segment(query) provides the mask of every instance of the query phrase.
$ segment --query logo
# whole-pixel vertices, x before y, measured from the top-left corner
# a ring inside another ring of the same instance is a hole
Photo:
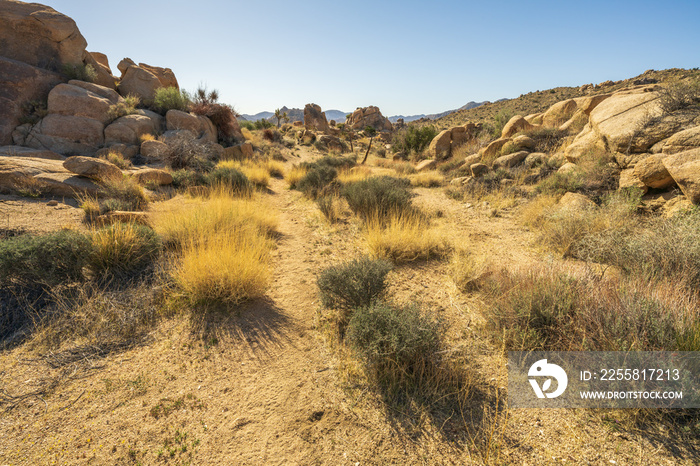
[[[530,368],[528,373],[529,381],[538,398],[555,398],[561,395],[566,389],[568,382],[568,377],[564,370],[559,366],[555,364],[549,364],[546,359],[541,359],[534,363]],[[551,387],[553,378],[557,383],[556,390],[550,393],[548,391]],[[538,377],[547,377],[541,388],[536,378]]]

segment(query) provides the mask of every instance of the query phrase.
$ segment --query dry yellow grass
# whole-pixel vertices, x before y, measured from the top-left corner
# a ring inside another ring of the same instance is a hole
[[[121,169],[127,169],[131,167],[131,162],[125,159],[121,153],[111,151],[106,154],[99,157],[104,160],[106,160],[115,165]]]
[[[425,219],[418,213],[409,212],[391,215],[388,220],[375,216],[366,223],[365,237],[371,254],[376,257],[387,259],[397,262],[409,262],[417,260],[426,260],[441,257],[449,251],[451,246],[443,232],[435,228],[431,228]]]
[[[241,198],[236,196],[224,189],[212,191],[208,198],[192,198],[179,205],[177,209],[163,212],[154,215],[152,220],[154,228],[163,238],[165,243],[179,247],[184,247],[190,244],[191,240],[204,238],[208,234],[213,235],[223,231],[235,230],[242,226],[265,236],[272,236],[276,230],[278,225],[277,214],[259,197]]]
[[[279,161],[273,160],[265,160],[267,161],[261,162],[261,166],[265,168],[268,172],[270,176],[277,178],[283,178],[285,173],[285,167],[283,163]]]
[[[412,186],[429,188],[442,186],[445,180],[443,175],[436,171],[428,171],[408,176]]]
[[[362,180],[367,178],[371,176],[372,172],[368,167],[353,167],[349,169],[344,169],[339,172],[337,179],[342,183],[350,183]]]
[[[156,140],[156,138],[153,134],[149,133],[146,133],[139,136],[139,141],[142,143],[146,141],[149,141]]]
[[[217,168],[233,168],[240,171],[247,177],[250,182],[256,186],[266,188],[269,184],[270,174],[266,164],[263,164],[247,160],[245,161],[237,161],[229,160],[227,161],[222,161],[217,164]]]
[[[275,245],[271,238],[278,225],[277,215],[261,197],[237,198],[224,189],[213,191],[208,198],[190,199],[173,210],[158,214],[153,218],[154,228],[163,238],[166,243],[180,250],[181,257],[172,275],[185,296],[190,302],[229,305],[262,296],[267,288],[270,276],[270,252]]]
[[[308,173],[308,169],[300,166],[293,166],[285,175],[285,179],[292,190],[300,180]]]
[[[246,300],[262,297],[266,291],[271,278],[270,253],[273,246],[272,241],[262,235],[242,226],[232,230],[213,233],[202,232],[200,237],[192,238],[182,252],[182,257],[173,274],[175,280],[186,297],[195,303],[234,305]]]
[[[486,258],[478,256],[471,251],[466,249],[460,249],[455,251],[451,258],[449,270],[452,280],[459,289],[466,292],[473,291],[478,289],[483,278],[488,275],[489,263]]]

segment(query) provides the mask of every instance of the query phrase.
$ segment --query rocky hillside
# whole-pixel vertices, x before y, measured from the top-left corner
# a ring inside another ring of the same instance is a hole
[[[679,69],[658,70],[649,70],[638,76],[620,81],[607,81],[597,84],[584,84],[578,87],[559,87],[546,90],[539,90],[525,94],[513,99],[507,99],[485,104],[475,108],[460,110],[430,122],[424,121],[413,123],[420,126],[432,125],[441,130],[451,127],[462,125],[470,121],[497,126],[499,121],[504,122],[514,115],[525,115],[543,112],[555,103],[568,99],[589,95],[608,94],[633,85],[664,83],[679,79],[694,77],[700,77],[700,71],[696,69],[689,70]]]

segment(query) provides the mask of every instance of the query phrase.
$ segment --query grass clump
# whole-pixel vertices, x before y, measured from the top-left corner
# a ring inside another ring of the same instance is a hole
[[[118,152],[111,151],[106,154],[99,157],[104,160],[106,160],[115,165],[119,168],[123,170],[129,169],[132,166],[131,161],[124,159],[123,155]]]
[[[145,270],[160,254],[162,247],[162,242],[159,236],[149,227],[142,224],[117,222],[111,226],[94,231],[91,236],[94,249],[90,259],[90,266],[95,273],[104,278],[126,278],[134,276]]]
[[[618,169],[610,165],[608,155],[599,153],[591,153],[582,157],[577,163],[577,168],[569,172],[555,172],[538,183],[536,189],[538,193],[553,194],[563,194],[567,192],[580,192],[595,197],[599,197],[608,192],[617,189]]]
[[[224,161],[218,163],[215,170],[222,169],[233,169],[238,171],[244,175],[254,186],[261,188],[268,188],[269,183],[270,174],[266,164],[247,160],[245,161]]]
[[[197,186],[206,186],[208,182],[205,174],[193,170],[185,169],[180,169],[172,172],[173,181],[172,185],[176,188],[183,188],[185,189]]]
[[[123,176],[111,179],[105,181],[101,191],[104,199],[100,203],[100,213],[104,214],[110,211],[142,211],[146,209],[148,205],[148,199],[144,190],[137,182],[130,177]]]
[[[251,183],[247,176],[236,168],[227,165],[225,166],[219,166],[206,175],[206,179],[208,184],[214,187],[219,187],[231,190],[234,193],[238,195],[245,195],[249,194],[252,188]]]
[[[21,235],[0,241],[0,283],[7,285],[11,283],[16,283],[22,286],[53,286],[60,283],[80,280],[84,278],[83,271],[92,252],[92,243],[87,235],[73,230],[63,230],[41,235]]]
[[[409,190],[410,183],[408,180],[385,176],[380,177],[371,177],[351,183],[343,187],[342,192],[352,211],[366,221],[374,216],[382,220],[392,214],[398,214],[413,211],[411,200],[414,194]]]
[[[429,171],[409,176],[409,179],[412,186],[417,187],[421,187],[430,188],[439,187],[443,185],[445,181],[444,176],[439,173],[435,171]]]
[[[107,115],[112,121],[124,116],[134,114],[138,112],[137,108],[141,102],[139,97],[132,95],[128,95],[121,101],[117,103],[112,105],[108,108]]]
[[[300,180],[295,183],[295,188],[303,193],[308,197],[314,199],[319,196],[322,190],[336,179],[338,172],[334,167],[326,165],[318,165],[310,168],[304,176]]]
[[[161,87],[156,90],[153,105],[154,110],[163,115],[165,115],[168,110],[173,110],[188,111],[191,104],[191,98],[187,92],[171,86],[172,87]]]
[[[483,258],[477,257],[472,251],[461,249],[454,253],[450,262],[449,269],[450,276],[458,289],[464,292],[471,292],[479,290],[485,279],[489,274],[489,263]]]
[[[379,258],[390,260],[396,263],[417,261],[443,257],[450,249],[450,245],[442,232],[430,227],[428,220],[419,212],[404,212],[402,213],[394,213],[385,217],[377,214],[370,216],[366,223],[365,238],[372,255]]]
[[[305,177],[309,170],[305,167],[301,166],[293,166],[285,175],[285,182],[286,180],[290,189],[296,189],[299,182]]]

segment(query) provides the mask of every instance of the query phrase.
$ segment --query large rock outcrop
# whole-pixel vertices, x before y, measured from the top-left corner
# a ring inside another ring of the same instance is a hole
[[[12,144],[12,133],[21,122],[22,118],[27,116],[24,106],[27,102],[44,100],[53,87],[66,79],[57,73],[36,67],[16,60],[0,57],[0,145]]]
[[[662,162],[670,175],[690,201],[695,205],[700,204],[700,148],[672,154],[662,158]]]
[[[378,131],[393,131],[393,126],[389,119],[383,116],[377,106],[370,106],[368,107],[356,109],[345,122],[346,126],[347,126],[354,130],[361,130],[369,126]]]
[[[322,132],[329,132],[329,127],[328,122],[325,114],[319,105],[311,103],[312,104],[306,104],[304,110],[304,125],[307,129]]]
[[[470,122],[463,126],[459,126],[444,130],[434,137],[428,148],[428,152],[429,156],[438,159],[446,158],[452,155],[453,150],[466,143],[472,140],[481,129],[481,126]]]
[[[87,42],[80,32],[74,20],[47,6],[36,3],[28,3],[12,0],[1,0],[0,6],[0,54],[5,57],[38,67],[56,71],[61,69],[62,65],[71,65],[82,64],[86,50]]]
[[[93,155],[104,143],[104,124],[98,120],[84,117],[55,114],[49,114],[33,127],[25,142],[27,146],[39,149],[47,149],[65,155]]]
[[[130,65],[125,71],[120,81],[118,89],[119,93],[124,96],[132,95],[138,97],[144,102],[148,102],[154,100],[156,89],[163,87],[157,76],[151,72],[141,67],[134,65]]]

